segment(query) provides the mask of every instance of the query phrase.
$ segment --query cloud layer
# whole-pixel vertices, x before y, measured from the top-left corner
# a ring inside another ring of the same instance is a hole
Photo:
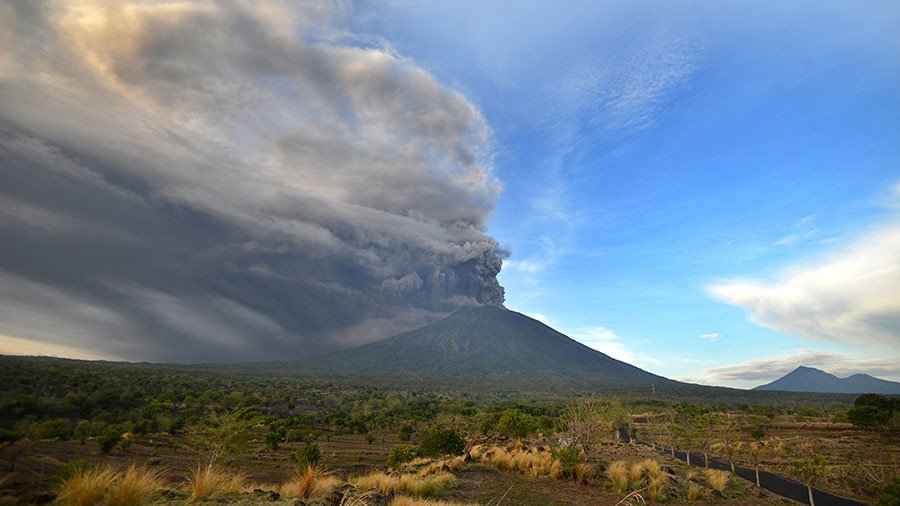
[[[430,321],[462,305],[503,302],[503,290],[495,278],[501,267],[501,249],[484,231],[500,185],[491,175],[490,130],[476,106],[417,66],[383,48],[361,46],[338,28],[345,9],[335,3],[179,2],[136,3],[21,1],[0,5],[0,200],[0,232],[7,247],[0,249],[0,334],[132,359],[186,361],[292,358],[370,341]]]
[[[709,288],[712,295],[723,301],[746,309],[752,321],[766,327],[807,339],[848,344],[856,346],[897,348],[900,344],[900,223],[892,222],[872,231],[845,248],[814,264],[797,266],[784,272],[775,282],[767,283],[756,281],[732,281],[719,283]]]

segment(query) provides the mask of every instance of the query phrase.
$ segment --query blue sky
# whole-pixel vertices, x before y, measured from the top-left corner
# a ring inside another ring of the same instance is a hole
[[[873,232],[875,244],[897,224],[897,185],[900,174],[900,3],[790,2],[697,3],[693,2],[467,2],[442,5],[425,2],[367,2],[358,7],[353,29],[380,36],[391,47],[463,93],[479,107],[493,130],[495,173],[505,186],[488,231],[512,252],[501,275],[509,307],[536,316],[591,345],[671,377],[750,387],[804,362],[840,374],[859,369],[900,380],[899,368],[882,359],[900,354],[895,317],[885,339],[795,331],[787,316],[751,319],[755,307],[737,295],[717,297],[711,287],[739,279],[776,284],[790,272],[825,265]],[[875,294],[896,317],[899,286]],[[888,248],[877,256],[896,265],[898,251]]]
[[[0,353],[191,362],[291,359],[352,347],[422,326],[467,305],[501,302],[505,286],[506,306],[536,317],[590,346],[669,378],[749,388],[773,380],[802,364],[845,376],[859,371],[900,381],[900,2],[34,0],[0,5]]]

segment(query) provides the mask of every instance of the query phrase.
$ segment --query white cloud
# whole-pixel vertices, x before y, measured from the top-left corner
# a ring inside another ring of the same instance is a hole
[[[788,268],[773,282],[750,280],[722,281],[709,287],[709,292],[719,300],[745,309],[754,323],[785,333],[809,339],[875,347],[897,347],[900,343],[900,222],[895,221],[869,232],[844,248],[818,261]]]
[[[578,330],[567,335],[587,346],[618,360],[631,364],[636,364],[637,360],[635,356],[626,346],[622,337],[617,334],[613,330],[599,326]]]
[[[699,336],[702,339],[710,341],[715,341],[719,339],[722,335],[721,333],[707,333]]]
[[[805,349],[799,349],[788,355],[751,360],[731,365],[707,369],[696,377],[680,378],[682,380],[706,384],[731,386],[749,388],[768,383],[785,375],[801,365],[820,369],[840,377],[845,377],[858,373],[864,373],[884,379],[893,380],[900,380],[900,356],[892,356],[875,359],[845,354]]]

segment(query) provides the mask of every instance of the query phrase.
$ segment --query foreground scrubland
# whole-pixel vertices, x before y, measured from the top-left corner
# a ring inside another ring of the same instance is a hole
[[[536,504],[697,503],[764,504],[784,502],[730,473],[686,465],[667,452],[621,441],[622,432],[665,449],[690,449],[695,460],[705,455],[790,476],[804,483],[860,500],[890,504],[897,499],[900,441],[896,401],[870,396],[858,400],[816,395],[808,405],[792,401],[750,403],[725,397],[690,404],[666,397],[633,397],[585,391],[498,395],[487,388],[412,388],[407,381],[368,384],[135,366],[5,359],[0,364],[0,378],[5,386],[0,394],[0,503],[126,504],[187,503],[290,504]]]

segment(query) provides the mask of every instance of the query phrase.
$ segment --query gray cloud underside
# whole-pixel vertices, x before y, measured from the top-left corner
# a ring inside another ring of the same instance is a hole
[[[475,106],[416,66],[386,51],[343,44],[341,32],[328,28],[341,13],[326,3],[305,5],[228,2],[124,4],[28,2],[6,3],[0,14],[0,145],[0,334],[97,350],[120,358],[175,361],[293,358],[365,342],[425,323],[464,305],[503,302],[503,292],[495,278],[501,267],[501,249],[484,231],[499,186],[490,173],[489,129]]]

